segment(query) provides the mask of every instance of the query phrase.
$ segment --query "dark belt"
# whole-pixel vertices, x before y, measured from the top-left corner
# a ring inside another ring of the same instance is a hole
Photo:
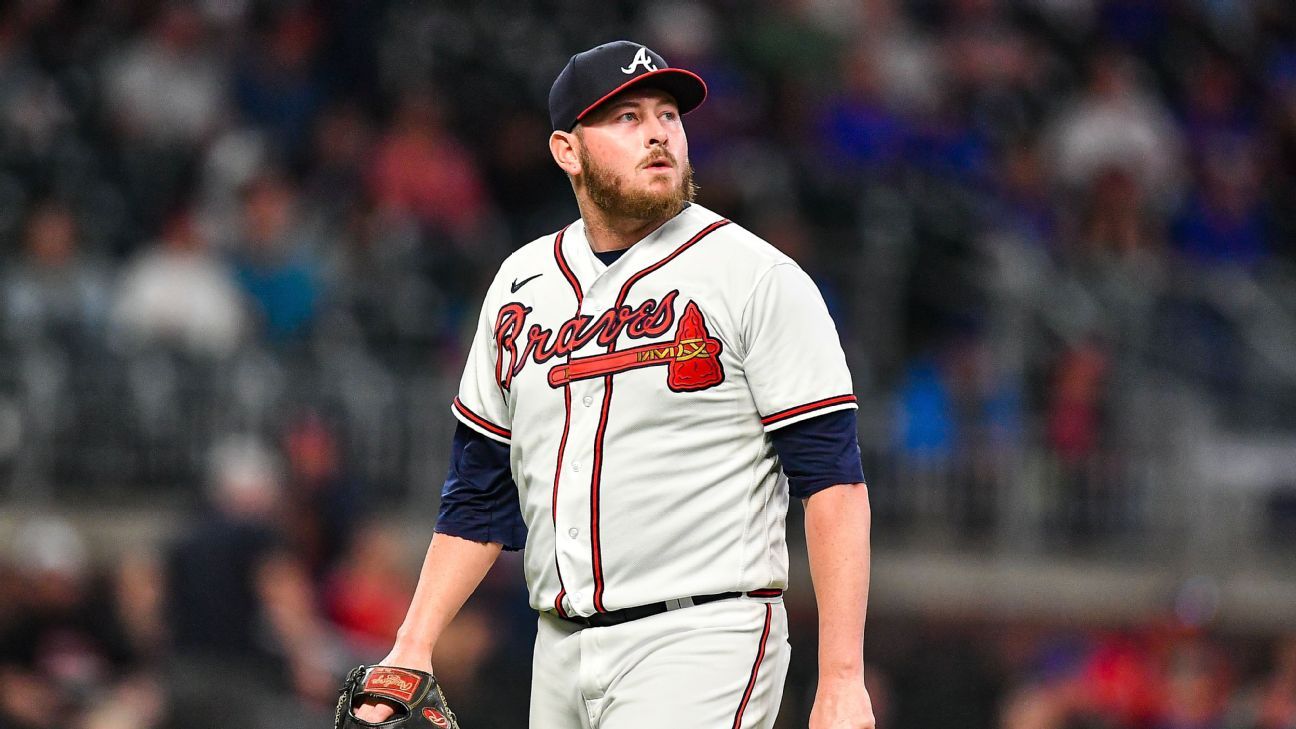
[[[567,621],[586,627],[608,627],[686,607],[746,596],[758,598],[769,598],[781,596],[782,589],[763,589],[745,593],[736,591],[685,598],[631,607],[606,612],[596,613],[590,616],[564,616],[559,612],[558,616]]]

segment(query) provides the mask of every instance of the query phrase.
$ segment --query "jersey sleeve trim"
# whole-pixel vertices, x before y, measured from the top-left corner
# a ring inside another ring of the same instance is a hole
[[[785,409],[763,417],[761,421],[766,428],[779,427],[815,414],[820,414],[827,411],[858,407],[856,395],[846,394],[819,400]]]
[[[506,443],[511,442],[511,431],[489,421],[467,408],[457,396],[452,403],[452,411],[457,418],[473,429],[496,440]]]

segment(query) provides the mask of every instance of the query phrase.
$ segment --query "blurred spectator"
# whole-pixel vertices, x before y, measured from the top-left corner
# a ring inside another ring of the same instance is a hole
[[[885,173],[900,161],[911,139],[912,131],[908,121],[889,104],[884,94],[878,64],[870,47],[860,47],[843,57],[839,64],[841,81],[817,113],[816,131],[824,146],[820,160],[828,169],[840,172]]]
[[[1234,713],[1232,725],[1238,729],[1293,729],[1296,725],[1296,634],[1289,633],[1279,637],[1273,642],[1271,661],[1268,672],[1253,686],[1247,688],[1237,702]]]
[[[925,26],[915,23],[909,9],[899,0],[866,0],[856,5],[862,15],[854,22],[863,42],[872,48],[872,56],[878,64],[886,96],[896,106],[920,115],[934,109],[947,90],[948,74],[953,71],[942,57],[941,43],[929,35]],[[845,9],[850,7],[840,3],[839,8]]]
[[[1245,93],[1245,81],[1234,66],[1221,57],[1208,56],[1190,66],[1183,81],[1184,106],[1183,121],[1185,135],[1193,154],[1200,159],[1204,155],[1221,154],[1253,143],[1258,127],[1257,110],[1250,96]]]
[[[1150,263],[1149,259],[1155,260],[1163,241],[1160,220],[1149,203],[1147,194],[1139,185],[1137,177],[1126,165],[1115,164],[1094,170],[1083,198],[1076,262],[1081,270],[1094,267],[1116,269],[1123,264]]]
[[[1166,677],[1166,700],[1155,729],[1225,729],[1225,715],[1230,695],[1230,671],[1225,659],[1218,649],[1203,639],[1185,642],[1173,648],[1167,658]]]
[[[14,557],[22,572],[22,587],[17,596],[18,613],[0,636],[0,726],[17,729],[40,729],[75,726],[91,729],[152,729],[162,721],[166,707],[156,679],[132,648],[108,594],[103,594],[93,583],[87,548],[80,534],[67,522],[55,519],[36,519],[24,524],[15,538]]]
[[[1050,193],[1050,187],[1038,146],[1029,140],[1020,140],[1002,150],[1000,162],[997,166],[996,195],[1006,209],[1003,215],[996,216],[995,225],[1015,236],[1016,240],[1047,250],[1056,245],[1058,226],[1058,212]]]
[[[227,92],[229,71],[223,58],[216,54],[196,4],[170,1],[156,7],[143,35],[126,45],[117,46],[101,66],[107,117],[119,144],[108,147],[122,191],[128,199],[135,237],[152,236],[167,214],[188,192],[201,147],[228,121]]]
[[[382,354],[403,352],[407,347],[417,350],[430,342],[448,342],[451,347],[457,334],[452,316],[457,298],[424,270],[429,252],[416,221],[411,216],[372,210],[355,210],[326,263],[330,301],[352,319],[370,342],[381,347]]]
[[[362,490],[345,469],[345,456],[337,434],[318,413],[308,411],[291,421],[282,441],[287,463],[285,505],[294,518],[286,522],[285,532],[295,551],[315,577],[322,576],[351,550],[350,541],[357,522],[362,515]]]
[[[221,58],[213,53],[196,4],[181,2],[161,3],[145,35],[123,49],[106,63],[104,80],[109,104],[119,132],[129,140],[156,146],[195,145],[211,135],[222,123],[228,71]]]
[[[1108,413],[1107,400],[1108,356],[1097,343],[1089,342],[1066,351],[1059,358],[1048,395],[1047,438],[1050,449],[1058,461],[1063,491],[1061,497],[1070,516],[1068,526],[1090,535],[1110,507],[1111,492],[1115,488],[1102,468],[1105,422]]]
[[[60,134],[67,133],[73,121],[72,112],[54,79],[42,71],[30,52],[17,28],[0,28],[0,128],[4,133],[0,141],[0,149],[7,154],[17,154],[25,151],[40,154],[47,152]]]
[[[990,175],[991,152],[988,142],[961,112],[950,103],[936,110],[915,127],[910,140],[909,164],[944,180],[951,180],[967,185],[977,185],[986,182]]]
[[[252,36],[251,48],[243,55],[233,82],[235,99],[246,120],[269,132],[277,148],[294,160],[305,150],[313,121],[325,99],[323,84],[315,70],[315,59],[323,31],[319,20],[306,4],[292,4],[275,12],[265,28]]]
[[[235,279],[252,303],[259,318],[264,338],[272,343],[281,344],[300,340],[308,335],[316,314],[320,288],[315,264],[309,256],[315,253],[305,230],[301,227],[297,191],[292,182],[274,173],[266,173],[249,182],[243,190],[241,236],[232,254]]]
[[[213,450],[209,486],[210,510],[174,544],[167,563],[167,609],[175,653],[170,677],[178,715],[185,716],[192,727],[219,727],[234,718],[252,727],[307,727],[323,721],[290,697],[301,697],[321,711],[336,690],[330,644],[304,564],[286,549],[279,526],[288,515],[284,511],[282,475],[273,455],[256,439],[230,438]]]
[[[173,216],[161,238],[123,270],[113,309],[113,318],[126,342],[134,346],[164,345],[200,357],[223,357],[231,354],[244,337],[248,326],[242,298],[227,267],[209,252],[207,238],[191,212],[185,211]]]
[[[1091,60],[1086,87],[1074,102],[1051,122],[1050,142],[1053,166],[1058,179],[1070,189],[1084,189],[1104,170],[1117,169],[1128,175],[1153,204],[1163,210],[1176,203],[1184,182],[1181,140],[1170,114],[1158,99],[1142,87],[1133,58],[1111,51],[1094,54]]]
[[[4,286],[6,333],[11,340],[52,340],[64,343],[82,343],[93,339],[101,328],[108,293],[104,271],[81,252],[77,222],[70,209],[58,202],[46,202],[35,207],[28,217],[23,234],[23,255],[7,272]]]
[[[1191,196],[1174,230],[1175,247],[1192,261],[1207,265],[1252,268],[1265,261],[1269,253],[1267,221],[1260,194],[1260,179],[1248,146],[1226,150],[1217,148],[1205,155],[1201,176],[1201,185]]]
[[[403,544],[398,540],[390,523],[374,520],[360,527],[326,582],[324,592],[325,609],[329,617],[353,646],[353,652],[359,655],[373,655],[382,653],[390,647],[405,616],[413,590],[416,569],[412,568]]]
[[[446,126],[443,109],[447,106],[447,99],[428,89],[405,92],[399,99],[390,130],[380,140],[375,151],[370,180],[372,193],[380,206],[412,214],[433,230],[462,237],[474,233],[486,214],[488,201],[480,170],[469,149],[458,140]]]
[[[116,567],[113,582],[114,597],[123,630],[136,654],[153,663],[163,657],[170,638],[164,608],[165,577],[160,559],[150,551],[140,550],[124,554]]]
[[[1060,65],[1052,48],[1037,42],[1014,17],[1008,4],[994,0],[956,0],[943,5],[941,52],[944,72],[949,76],[943,106],[943,116],[950,118],[949,106],[957,106],[979,139],[1000,142],[1033,132],[1046,79]],[[929,104],[930,109],[937,109],[939,104]]]
[[[344,102],[323,111],[315,122],[312,147],[313,165],[303,186],[303,194],[312,213],[325,217],[326,226],[335,229],[345,226],[355,211],[365,207],[366,200],[365,175],[373,144],[374,130],[365,110],[353,103]]]

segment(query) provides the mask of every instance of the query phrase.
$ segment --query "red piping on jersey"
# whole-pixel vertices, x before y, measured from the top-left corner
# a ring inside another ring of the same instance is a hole
[[[613,388],[613,377],[609,374],[605,379],[605,391],[598,428],[595,437],[590,499],[591,515],[591,538],[592,570],[595,587],[593,601],[596,612],[605,612],[603,605],[604,584],[600,542],[600,512],[599,508],[603,454],[603,442],[606,430]],[[696,244],[715,230],[730,223],[726,218],[708,225],[666,257],[630,276],[623,285],[612,308],[617,311],[623,306],[631,288],[639,280],[662,267]],[[609,345],[607,351],[612,353],[616,348],[615,338]]]
[[[746,593],[749,597],[758,598],[767,598],[778,597],[782,595],[784,591],[778,588],[767,588],[763,589],[755,590]]]
[[[511,439],[511,431],[495,424],[489,421],[473,412],[464,405],[457,395],[453,401],[453,405],[463,416],[482,428],[494,434],[507,439]]]
[[[614,308],[619,309],[624,303],[631,288],[637,281],[665,265],[693,246],[713,231],[730,223],[726,218],[710,224],[668,256],[654,264],[643,269],[630,277],[623,285],[616,302]],[[612,351],[616,345],[614,341],[607,351]]]
[[[856,402],[857,398],[852,393],[828,398],[808,403],[783,410],[764,417],[761,421],[763,425],[769,425],[816,410],[842,404]]]
[[[770,633],[772,618],[772,605],[767,604],[764,626],[757,655],[743,696],[734,718],[732,729],[740,729],[745,709],[753,693],[762,661],[765,654],[767,642]]]
[[[557,264],[564,276],[571,286],[574,292],[577,302],[577,314],[583,301],[583,294],[578,280],[569,266],[562,251],[562,246],[567,228],[566,226],[556,236],[554,248],[554,253]]]
[[[555,599],[554,606],[560,616],[567,617],[566,612],[561,603],[566,595],[557,554],[558,534],[556,522],[557,500],[559,483],[566,443],[569,432],[571,405],[571,395],[569,386],[564,386],[564,406],[565,410],[563,430],[558,451],[552,491],[551,517],[553,522],[555,543],[555,567],[560,585],[560,590]]]
[[[603,456],[602,444],[605,435],[613,387],[613,375],[604,377],[605,391],[598,428],[596,432],[595,439],[590,499],[591,517],[591,543],[592,567],[595,586],[593,601],[596,611],[605,612],[602,600],[604,589],[601,554],[600,529],[600,509],[599,505]]]
[[[569,386],[564,386],[564,424],[556,461],[552,492],[551,517],[554,527],[555,549],[555,568],[561,588],[554,601],[555,610],[561,617],[568,617],[563,607],[562,602],[566,594],[557,553],[558,535],[556,522],[559,482],[570,425],[571,415],[571,395]],[[579,315],[583,297],[579,282],[565,260],[562,250],[562,245],[567,227],[564,227],[555,237],[554,255],[558,266],[573,289],[577,303],[576,311]]]

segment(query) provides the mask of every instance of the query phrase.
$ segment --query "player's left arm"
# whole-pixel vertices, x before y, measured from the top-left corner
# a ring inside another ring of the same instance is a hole
[[[811,576],[818,608],[819,642],[818,660],[819,664],[818,686],[809,725],[810,729],[873,729],[875,723],[870,698],[864,686],[863,640],[870,575],[870,536],[871,514],[867,488],[863,482],[837,485],[813,493],[805,501],[805,530]]]
[[[870,508],[862,470],[855,415],[857,407],[850,376],[834,323],[816,285],[800,268],[789,262],[772,266],[756,284],[741,317],[744,374],[788,482],[790,496],[804,500],[806,538],[819,616],[819,682],[809,729],[872,729],[875,725],[871,703],[863,681],[863,632],[869,581]]]

